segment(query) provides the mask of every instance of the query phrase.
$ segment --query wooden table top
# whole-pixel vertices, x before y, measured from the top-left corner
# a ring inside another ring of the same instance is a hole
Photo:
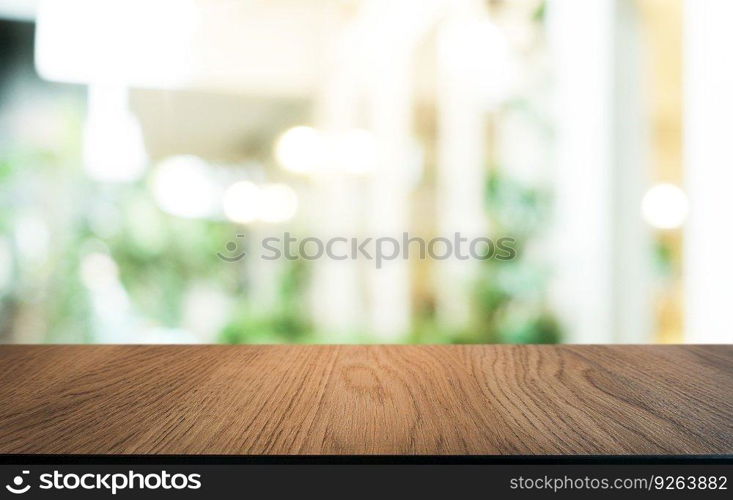
[[[208,346],[0,346],[0,454],[380,454],[583,455],[606,454],[733,454],[733,346]]]

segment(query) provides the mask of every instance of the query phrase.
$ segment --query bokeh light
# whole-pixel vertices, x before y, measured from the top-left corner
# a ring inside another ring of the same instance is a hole
[[[198,218],[209,217],[217,213],[218,188],[211,178],[208,165],[201,159],[194,156],[185,155],[168,158],[159,164],[154,174],[152,187],[154,196],[157,203],[162,210],[173,215],[189,218]]]
[[[225,192],[222,201],[222,208],[226,217],[231,221],[242,224],[247,224],[253,222],[258,218],[261,195],[259,187],[253,183],[248,181],[239,181],[228,187]]]
[[[276,158],[281,165],[287,170],[296,173],[309,173],[318,168],[319,162],[323,160],[324,148],[323,139],[320,133],[316,130],[310,127],[304,126],[297,126],[286,131],[277,141],[275,151]]]
[[[684,191],[676,185],[666,183],[662,183],[651,187],[643,197],[641,208],[643,217],[648,224],[657,229],[675,229],[681,227],[686,220],[689,209],[688,199]]]
[[[265,222],[275,223],[287,221],[295,215],[298,203],[297,196],[294,190],[288,186],[283,184],[273,184],[262,187],[260,194],[259,219]]]

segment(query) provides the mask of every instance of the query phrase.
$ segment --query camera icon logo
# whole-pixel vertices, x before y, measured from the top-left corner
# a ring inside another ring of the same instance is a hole
[[[25,477],[24,479],[23,475],[29,475],[29,470],[23,470],[21,475],[16,475],[12,481],[12,485],[6,485],[6,489],[10,492],[14,494],[22,494],[27,492],[31,487],[28,483],[23,487]]]
[[[239,247],[238,242],[233,241],[229,241],[225,246],[227,253],[218,252],[217,255],[223,261],[231,263],[236,262],[240,260],[246,256],[246,252],[242,250],[237,252]],[[245,234],[238,234],[236,238],[244,238]]]

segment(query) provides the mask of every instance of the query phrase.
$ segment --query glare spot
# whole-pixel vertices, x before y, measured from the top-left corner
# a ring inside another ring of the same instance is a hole
[[[293,217],[297,210],[297,196],[293,189],[286,185],[282,184],[273,184],[264,186],[261,190],[261,204],[259,208],[259,217],[262,221],[274,223],[287,221]]]
[[[106,254],[97,252],[88,254],[82,259],[80,272],[82,281],[90,290],[98,290],[114,288],[118,282],[118,269],[116,264],[112,258]]]
[[[217,212],[218,189],[211,177],[208,165],[200,158],[193,156],[176,156],[165,160],[159,164],[153,178],[153,193],[158,206],[164,211],[173,215],[190,218],[201,218],[211,216]]]
[[[304,126],[298,126],[288,130],[278,139],[275,149],[275,155],[278,162],[287,170],[296,173],[309,173],[315,171],[318,167],[323,158],[324,145],[322,136],[318,131],[310,127]]]
[[[642,201],[641,208],[642,214],[646,222],[655,228],[662,229],[675,229],[680,227],[684,224],[689,210],[689,206],[687,197],[683,190],[676,185],[663,183],[651,187],[644,196]]]
[[[260,190],[254,183],[247,181],[241,181],[235,183],[228,187],[224,193],[222,201],[222,208],[225,215],[231,221],[242,224],[254,222],[258,217],[260,201],[261,197]]]

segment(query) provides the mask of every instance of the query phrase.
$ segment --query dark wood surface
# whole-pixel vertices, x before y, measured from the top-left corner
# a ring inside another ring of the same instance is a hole
[[[0,453],[161,454],[490,454],[733,454],[733,346],[6,346],[0,347]]]

